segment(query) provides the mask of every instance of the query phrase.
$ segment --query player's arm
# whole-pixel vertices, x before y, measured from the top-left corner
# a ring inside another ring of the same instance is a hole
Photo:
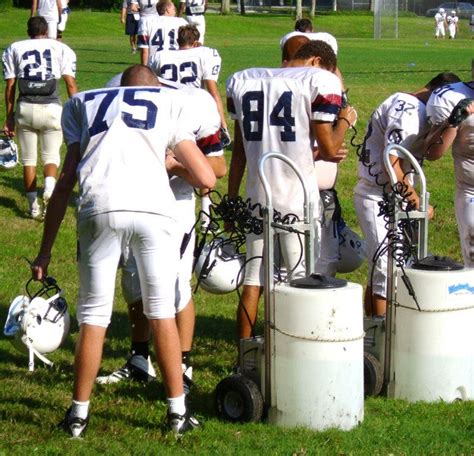
[[[61,21],[62,17],[62,5],[61,0],[56,0],[56,5],[58,12],[58,25]]]
[[[70,97],[77,93],[78,91],[76,80],[73,76],[69,75],[63,75],[62,78],[65,83],[67,92],[69,97]]]
[[[8,137],[13,137],[15,134],[14,127],[15,129],[14,120],[15,92],[16,90],[16,78],[6,79],[6,84],[5,88],[4,97],[6,109],[6,119],[4,125],[3,130]]]
[[[126,2],[124,2],[121,11],[121,15],[120,20],[122,24],[125,24],[126,20],[127,10]]]
[[[140,57],[141,63],[142,65],[146,65],[148,64],[149,54],[149,47],[143,47],[141,48],[140,49]]]
[[[445,154],[455,140],[457,133],[457,127],[449,125],[448,118],[445,121],[432,127],[424,141],[425,157],[429,160],[438,160]]]
[[[31,8],[31,12],[30,16],[33,17],[34,17],[37,11],[38,1],[39,0],[32,0]]]
[[[316,120],[311,121],[311,128],[318,145],[318,157],[326,161],[339,162],[343,160],[346,156],[346,149],[342,147],[344,140],[344,135],[348,128],[354,125],[357,119],[357,112],[351,107],[349,106],[341,110],[334,126],[331,122],[316,121]]]
[[[40,280],[47,275],[47,270],[51,257],[51,251],[62,221],[66,212],[69,199],[77,180],[76,175],[78,165],[80,161],[80,143],[69,144],[64,164],[50,200],[44,223],[43,235],[38,255],[33,263],[32,269],[33,279]]]
[[[232,146],[232,155],[229,169],[228,186],[228,197],[233,198],[239,196],[239,192],[246,166],[246,159],[240,126],[237,120],[234,124],[234,140]]]
[[[221,118],[221,126],[227,130],[227,125],[225,117],[223,105],[221,97],[218,89],[217,82],[213,80],[208,79],[203,81],[206,89],[209,93],[214,99],[216,103],[220,118]]]

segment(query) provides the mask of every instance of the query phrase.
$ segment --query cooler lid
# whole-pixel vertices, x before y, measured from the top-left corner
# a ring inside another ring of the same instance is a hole
[[[314,289],[320,289],[341,288],[347,286],[347,281],[343,279],[334,278],[330,276],[327,276],[316,273],[314,273],[309,276],[292,280],[290,283],[291,287],[299,288]]]
[[[441,271],[450,271],[461,270],[465,267],[460,263],[459,263],[448,257],[435,255],[429,255],[410,266],[414,269],[422,270]]]

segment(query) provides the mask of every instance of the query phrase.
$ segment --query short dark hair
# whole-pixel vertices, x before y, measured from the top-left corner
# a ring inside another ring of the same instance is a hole
[[[199,41],[200,33],[196,26],[191,24],[179,27],[178,32],[177,42],[180,47],[184,45],[190,46]]]
[[[424,87],[429,90],[434,90],[445,85],[452,83],[461,82],[461,79],[455,74],[451,72],[442,72],[429,81]]]
[[[289,61],[293,59],[296,53],[302,46],[311,41],[307,35],[296,35],[289,38],[285,43],[282,50],[282,61]]]
[[[312,57],[320,57],[321,60],[320,65],[323,68],[329,71],[334,71],[337,66],[337,58],[335,53],[331,46],[325,42],[320,40],[313,40],[301,46],[295,54],[292,60],[304,60],[308,59]]]
[[[159,84],[158,80],[155,73],[148,66],[140,64],[136,64],[129,67],[123,72],[121,79],[120,86],[154,86]]]
[[[40,16],[36,16],[30,18],[27,23],[27,33],[30,38],[48,34],[48,25],[44,17]]]
[[[308,32],[312,32],[313,30],[313,26],[311,20],[307,19],[301,19],[296,21],[294,30],[297,31],[305,33]]]
[[[164,15],[168,6],[171,2],[171,0],[161,0],[156,4],[156,8],[159,15]]]

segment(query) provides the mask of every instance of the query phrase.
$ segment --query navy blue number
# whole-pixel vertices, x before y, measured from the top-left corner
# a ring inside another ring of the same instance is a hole
[[[44,50],[42,56],[38,50],[32,50],[25,52],[22,56],[22,60],[29,60],[32,55],[34,58],[34,62],[28,63],[24,68],[24,78],[28,80],[46,80],[51,79],[52,73],[52,65],[51,50],[49,49]],[[42,61],[42,57],[46,62],[46,72],[43,78],[42,72],[37,73],[41,67]],[[34,72],[36,74],[31,74]]]
[[[433,93],[441,97],[446,93],[454,90],[451,86],[447,85],[448,86],[443,86],[433,91]]]
[[[163,38],[163,33],[162,29],[158,29],[152,39],[151,42],[152,45],[157,47],[156,51],[160,51],[163,50],[164,41]]]
[[[126,112],[122,112],[122,119],[128,127],[133,128],[148,130],[154,128],[156,123],[157,111],[157,107],[151,100],[141,99],[136,99],[135,96],[137,92],[140,92],[140,90],[134,89],[129,89],[124,92],[124,96],[123,98],[124,102],[131,106],[142,106],[146,108],[146,118],[145,120],[134,118],[132,114]]]
[[[243,125],[244,136],[247,141],[261,141],[262,139],[263,120],[264,110],[264,95],[263,91],[250,91],[245,93],[242,99]]]
[[[160,76],[168,80],[170,80],[176,82],[178,81],[178,73],[176,65],[172,64],[165,64],[167,65],[163,65],[160,69]]]
[[[280,134],[281,140],[285,142],[292,142],[296,140],[296,136],[293,128],[295,125],[295,119],[292,115],[292,91],[285,91],[280,97],[274,107],[270,115],[270,125],[283,127],[283,130]]]
[[[120,90],[116,89],[115,90],[105,91],[97,91],[90,93],[86,93],[84,99],[84,103],[93,100],[97,95],[105,94],[105,95],[101,102],[90,127],[89,128],[89,136],[92,137],[108,129],[108,125],[104,119],[107,111],[112,101]]]
[[[197,66],[195,62],[182,62],[179,68],[180,73],[184,72],[188,69],[190,69],[191,75],[189,76],[185,76],[181,78],[181,83],[186,84],[192,84],[197,78]]]

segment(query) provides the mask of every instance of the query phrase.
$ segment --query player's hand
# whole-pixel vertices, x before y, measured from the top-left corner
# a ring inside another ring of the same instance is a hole
[[[168,150],[166,153],[165,160],[165,167],[167,172],[169,176],[173,176],[177,167],[181,165],[180,164],[174,155],[172,151]]]
[[[354,107],[353,107],[349,105],[346,107],[341,109],[341,110],[338,117],[346,119],[349,123],[350,127],[354,127],[357,121],[358,116],[357,112]]]
[[[430,205],[428,205],[428,219],[431,220],[434,218],[435,212],[434,207]]]
[[[335,157],[334,156],[332,160],[330,160],[331,162],[340,163],[345,160],[349,152],[349,151],[345,143],[343,143],[337,153]]]
[[[6,120],[3,127],[3,132],[7,137],[12,138],[15,136],[14,125],[14,119],[12,118]]]
[[[31,266],[32,275],[33,279],[38,281],[42,280],[47,276],[47,272],[49,264],[51,259],[51,255],[39,254],[33,262]]]
[[[231,138],[227,128],[223,126],[220,129],[220,137],[221,143],[223,148],[229,147],[231,144]]]

